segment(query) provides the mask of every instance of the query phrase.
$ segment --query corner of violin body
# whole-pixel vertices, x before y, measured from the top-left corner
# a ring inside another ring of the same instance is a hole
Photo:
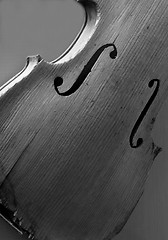
[[[40,55],[36,55],[32,56],[28,56],[26,60],[26,63],[23,69],[17,74],[3,85],[0,88],[0,100],[11,90],[18,84],[31,73],[36,66],[42,61],[42,59]]]

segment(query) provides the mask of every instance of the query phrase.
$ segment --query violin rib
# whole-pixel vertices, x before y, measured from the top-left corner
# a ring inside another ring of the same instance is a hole
[[[57,64],[61,64],[69,61],[82,51],[89,41],[93,35],[97,28],[100,18],[99,6],[95,1],[91,0],[86,1],[80,0],[79,1],[75,0],[80,3],[84,9],[85,13],[85,21],[81,30],[72,43],[69,47],[60,57],[50,63]]]

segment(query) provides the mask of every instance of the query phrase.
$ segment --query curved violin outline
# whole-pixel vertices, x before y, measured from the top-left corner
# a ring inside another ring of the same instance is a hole
[[[98,26],[98,24],[100,20],[100,10],[98,4],[92,0],[85,1],[81,0],[74,0],[77,2],[84,8],[85,14],[85,21],[80,31],[74,40],[65,52],[56,59],[50,62],[46,62],[52,65],[57,65],[62,64],[69,61],[71,59],[72,59],[83,50],[86,45],[96,30]],[[22,80],[26,78],[40,62],[44,61],[40,55],[36,55],[30,56],[27,57],[27,61],[23,69],[13,77],[0,87],[0,98],[2,97],[17,84],[22,82]]]
[[[58,85],[59,86],[63,84],[63,79],[60,77],[56,77],[54,80],[54,86],[57,93],[62,96],[68,96],[74,93],[82,84],[90,72],[91,72],[92,68],[95,64],[102,52],[107,48],[111,46],[115,47],[114,48],[114,50],[109,54],[110,58],[115,59],[117,56],[117,49],[114,43],[114,42],[111,44],[106,44],[100,47],[95,53],[84,67],[82,71],[75,82],[74,83],[70,89],[65,92],[61,93],[58,89]]]
[[[148,87],[152,88],[154,84],[155,81],[157,83],[156,86],[156,87],[151,97],[144,108],[135,124],[130,135],[129,142],[130,142],[130,146],[133,148],[138,148],[141,144],[142,146],[143,140],[142,138],[138,138],[136,143],[134,146],[133,141],[133,139],[138,129],[150,106],[154,100],[156,96],[159,89],[160,84],[160,80],[158,79],[153,79],[148,83]]]
[[[74,40],[68,48],[56,59],[49,63],[53,64],[57,64],[56,65],[65,63],[72,59],[78,54],[82,51],[89,41],[93,35],[97,28],[100,20],[100,10],[98,5],[95,1],[91,0],[86,0],[88,1],[82,0],[74,0],[78,3],[84,8],[85,16],[85,20],[83,25],[80,31]]]
[[[9,91],[17,84],[19,83],[30,74],[33,70],[42,60],[41,56],[39,55],[35,55],[33,56],[28,56],[26,60],[26,63],[23,69],[13,77],[0,87],[0,98],[4,96]]]

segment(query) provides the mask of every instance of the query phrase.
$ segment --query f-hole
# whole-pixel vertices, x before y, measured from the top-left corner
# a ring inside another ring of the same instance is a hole
[[[55,78],[54,82],[54,86],[57,93],[62,96],[68,96],[74,93],[82,84],[87,77],[88,75],[91,71],[96,62],[103,51],[107,48],[112,46],[114,49],[115,50],[111,51],[109,55],[111,59],[115,59],[117,56],[117,49],[113,42],[112,44],[108,44],[104,45],[98,49],[88,62],[84,67],[82,71],[75,82],[74,83],[70,89],[65,92],[63,92],[61,93],[57,87],[63,84],[63,80],[62,77],[59,76]]]
[[[129,142],[130,142],[130,146],[133,148],[137,148],[141,146],[143,142],[143,139],[142,138],[138,138],[136,143],[133,142],[133,140],[137,131],[147,112],[154,100],[156,96],[159,89],[160,84],[160,80],[156,79],[152,79],[148,84],[148,88],[149,86],[151,89],[156,81],[156,87],[151,97],[144,108],[135,124],[130,135]]]

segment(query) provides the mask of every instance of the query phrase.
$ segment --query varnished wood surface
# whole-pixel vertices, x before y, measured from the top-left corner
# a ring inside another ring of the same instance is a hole
[[[168,1],[152,1],[109,1],[105,6],[103,1],[97,1],[102,15],[94,34],[84,49],[74,59],[64,64],[50,64],[42,60],[27,77],[1,97],[1,116],[0,120],[2,137],[1,154],[2,175],[1,182],[1,189],[6,198],[11,209],[18,209],[23,217],[25,228],[31,227],[35,233],[37,239],[51,240],[56,237],[60,239],[110,239],[121,230],[139,199],[141,195],[148,172],[159,150],[150,136],[153,124],[158,111],[166,99],[168,74],[167,69],[167,27],[168,23],[167,14]],[[65,81],[60,88],[61,93],[70,88],[75,80],[96,50],[104,44],[113,42],[117,35],[116,44],[118,52],[117,58],[113,60],[109,58],[110,48],[103,52],[84,83],[75,93],[68,97],[59,96],[56,92],[53,85],[54,77],[61,75]],[[130,148],[129,136],[138,117],[153,93],[156,86],[149,88],[148,84],[151,80],[156,78],[160,80],[159,92],[137,131],[134,142],[141,136],[144,142],[139,148]]]

